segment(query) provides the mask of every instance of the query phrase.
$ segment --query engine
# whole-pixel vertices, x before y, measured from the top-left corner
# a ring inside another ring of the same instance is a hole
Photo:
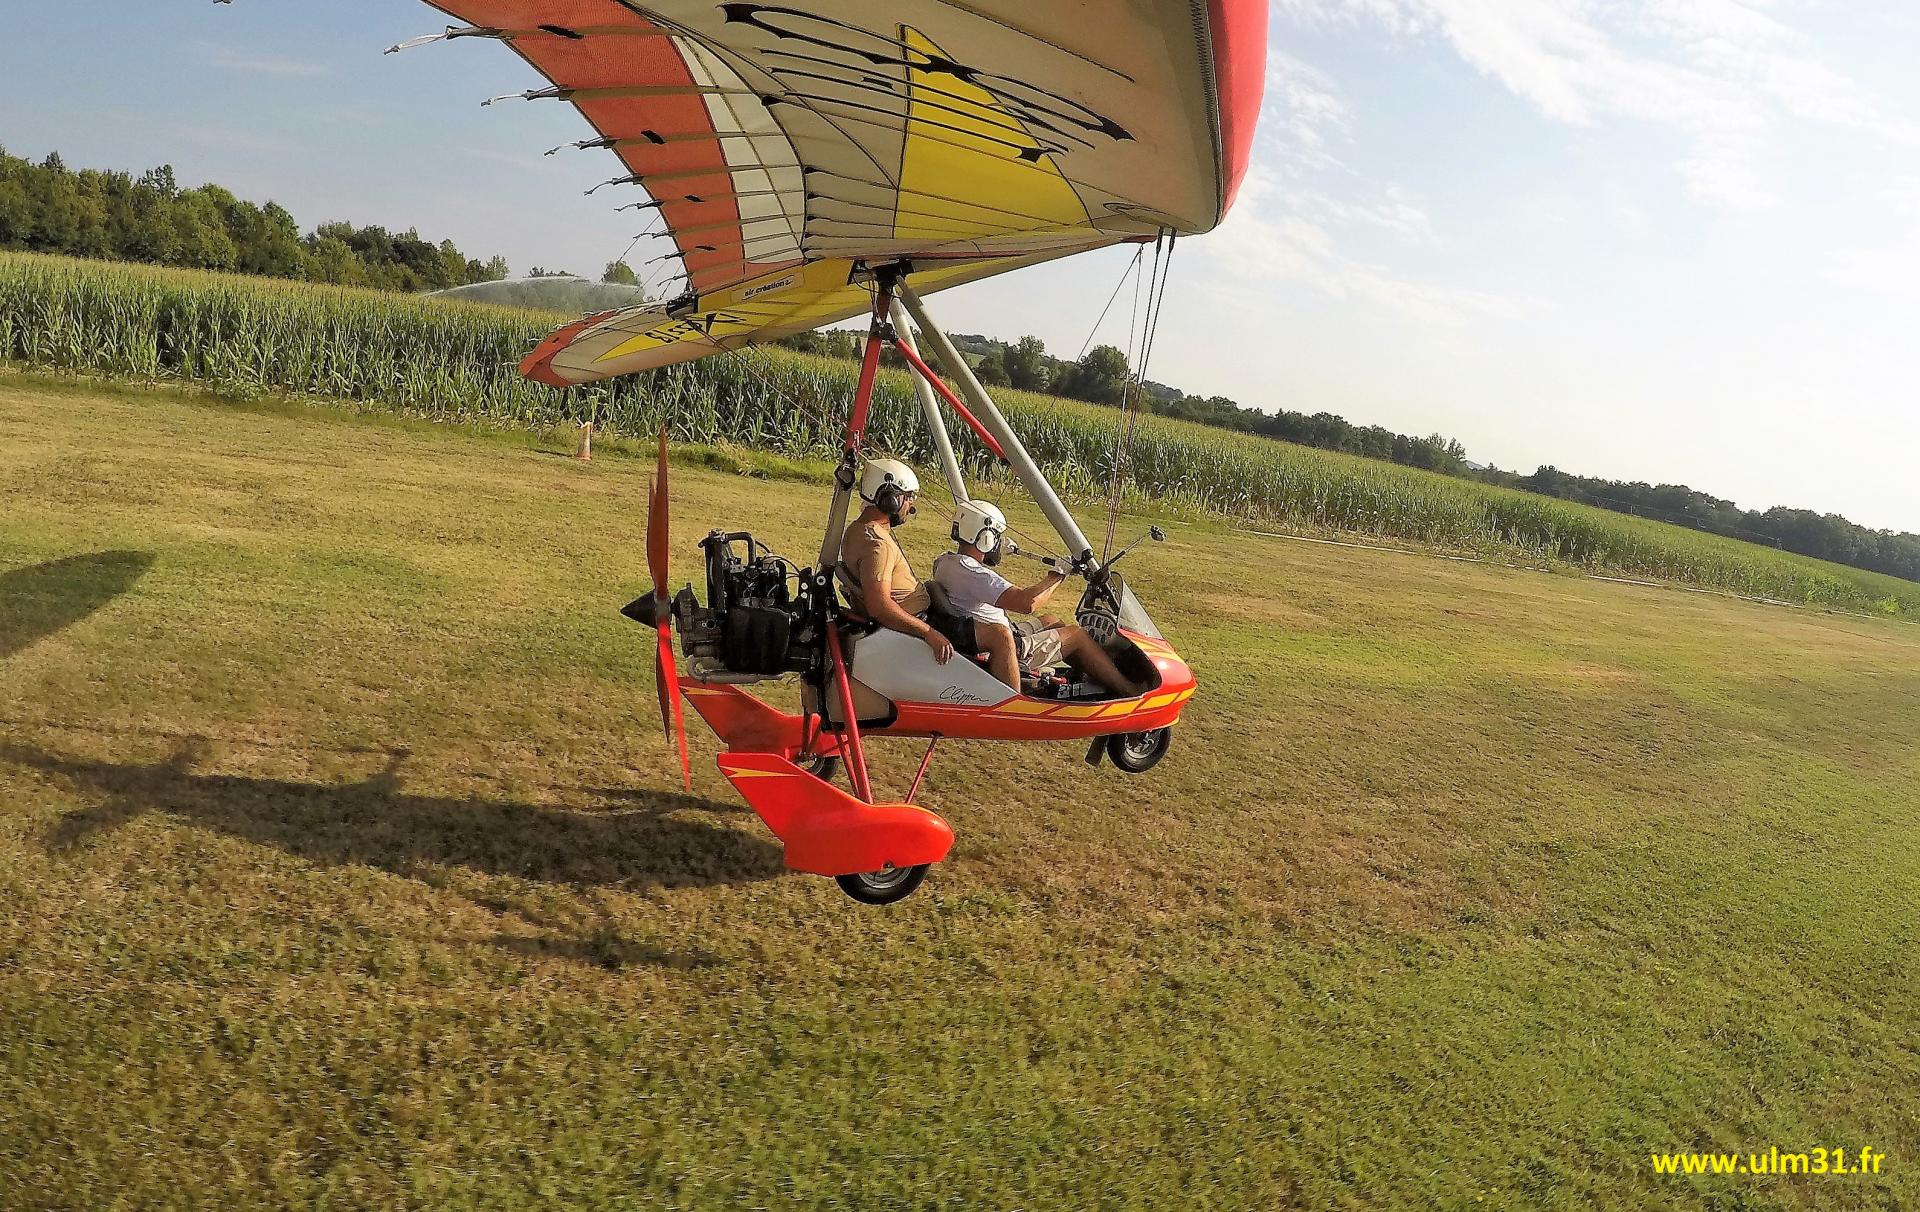
[[[813,664],[822,642],[811,580],[803,570],[756,542],[749,533],[714,531],[701,541],[706,570],[706,605],[702,605],[689,584],[673,597],[671,608],[691,676],[711,682],[749,682],[807,670]]]

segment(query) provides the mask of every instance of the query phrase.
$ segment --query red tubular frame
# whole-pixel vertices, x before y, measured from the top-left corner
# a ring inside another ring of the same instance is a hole
[[[837,625],[830,621],[827,630],[827,642],[844,722],[844,749],[849,777],[856,795],[865,802],[872,803],[873,799],[845,657]]]
[[[1000,444],[990,432],[986,430],[959,398],[937,375],[911,347],[895,336],[892,341],[893,346],[945,401],[969,426],[997,457],[1005,461],[1005,454]]]
[[[876,294],[876,303],[866,342],[861,372],[846,431],[844,451],[850,457],[856,454],[868,420],[872,395],[882,347],[880,333],[882,324],[892,299],[891,285],[883,282]]]
[[[912,803],[920,787],[929,767],[936,746],[940,738],[940,734],[936,732],[931,735],[928,746],[908,792],[903,802],[908,804]]]
[[[849,468],[854,463],[869,418],[872,396],[881,354],[883,326],[891,306],[893,291],[890,278],[879,281],[865,347],[862,368],[845,435],[844,453]],[[827,643],[835,681],[835,688],[843,714],[842,745],[850,781],[858,798],[871,804],[874,800],[861,740],[846,658],[836,620],[830,616],[827,627]],[[823,724],[830,723],[823,705]]]

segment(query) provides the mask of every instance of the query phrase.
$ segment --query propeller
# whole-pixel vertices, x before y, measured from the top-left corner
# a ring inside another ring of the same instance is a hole
[[[689,754],[671,633],[671,612],[667,587],[669,572],[668,465],[667,436],[664,429],[659,436],[657,472],[650,488],[647,534],[647,552],[653,587],[650,611],[657,638],[656,661],[656,681],[664,731],[677,742],[684,787],[691,792]]]

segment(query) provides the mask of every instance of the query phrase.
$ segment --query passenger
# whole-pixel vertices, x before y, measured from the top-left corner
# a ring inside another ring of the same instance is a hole
[[[1046,603],[1068,574],[1053,570],[1031,587],[1018,588],[994,569],[1004,554],[1006,522],[1001,511],[986,501],[959,502],[952,534],[959,549],[939,556],[933,564],[934,577],[958,615],[973,619],[976,640],[988,656],[994,676],[1018,691],[1022,672],[1037,676],[1064,660],[1115,695],[1132,698],[1143,691],[1122,675],[1107,652],[1081,627],[1048,616],[1011,623],[1006,613],[1031,614]]]
[[[929,646],[937,663],[945,664],[954,654],[952,642],[918,616],[930,604],[927,590],[915,575],[892,531],[913,515],[919,484],[914,471],[898,460],[880,459],[867,462],[858,488],[865,507],[848,526],[842,540],[837,573],[851,607],[876,624],[918,638]]]

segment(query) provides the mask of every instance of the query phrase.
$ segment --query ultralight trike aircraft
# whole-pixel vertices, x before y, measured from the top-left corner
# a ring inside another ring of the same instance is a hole
[[[1196,681],[1115,568],[1131,547],[1098,555],[961,353],[928,315],[923,294],[1123,241],[1154,248],[1143,338],[1150,342],[1175,236],[1207,232],[1223,218],[1246,167],[1265,72],[1265,0],[1089,0],[1043,5],[997,0],[796,0],[783,4],[598,0],[453,0],[433,5],[469,24],[395,47],[466,37],[505,41],[553,84],[518,96],[570,100],[597,132],[575,146],[614,150],[628,171],[610,183],[643,185],[684,284],[670,300],[591,316],[557,330],[522,363],[526,376],[560,388],[630,374],[867,315],[864,355],[818,557],[806,567],[769,552],[746,532],[715,530],[704,538],[705,602],[689,586],[669,595],[666,433],[649,504],[647,547],[653,588],[624,612],[655,629],[659,706],[688,778],[683,696],[723,742],[717,765],[782,842],[790,868],[835,877],[856,900],[884,904],[908,895],[954,843],[948,822],[914,802],[939,739],[1089,740],[1088,758],[1139,773],[1161,760]],[[1046,562],[1086,581],[1074,617],[1142,692],[1122,698],[1063,668],[1009,687],[965,655],[939,664],[923,642],[864,622],[837,597],[833,572],[863,458],[880,353],[890,345],[906,363],[953,499],[969,500],[941,404],[1006,466],[1033,498],[1069,553]],[[918,774],[900,802],[876,796],[863,747],[875,735],[927,738]],[[802,681],[801,713],[779,711],[744,688],[794,674]],[[946,378],[921,356],[908,315]],[[831,781],[844,765],[850,793]]]

